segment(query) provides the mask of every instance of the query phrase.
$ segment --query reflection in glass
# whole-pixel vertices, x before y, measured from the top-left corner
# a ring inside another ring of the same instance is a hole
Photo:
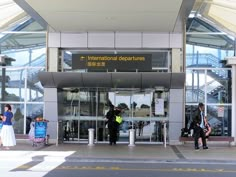
[[[88,139],[88,129],[90,128],[94,128],[95,132],[97,131],[96,126],[96,114],[97,116],[96,108],[97,110],[96,104],[97,100],[96,89],[80,89],[79,92],[79,100],[80,108],[79,112],[80,116],[79,129],[79,140]]]
[[[169,92],[164,90],[157,90],[153,92],[152,93],[151,98],[152,102],[151,107],[151,120],[148,125],[151,132],[151,141],[154,142],[163,142],[164,138],[164,119],[168,117],[169,103],[168,105],[169,96]],[[167,133],[168,131],[168,122],[167,124]],[[163,105],[161,107],[161,104],[165,104]],[[168,133],[167,135],[167,140],[168,138]],[[162,120],[163,118],[163,122]],[[161,110],[162,109],[164,110]]]
[[[205,74],[204,70],[187,70],[186,73],[186,102],[204,102],[205,96]]]
[[[27,117],[31,117],[29,118],[34,119],[38,117],[43,117],[43,108],[44,104],[43,103],[41,104],[29,104],[28,102],[26,109]]]
[[[194,18],[188,21],[188,31],[190,32],[186,37],[186,66],[187,70],[186,75],[186,102],[188,105],[186,105],[186,123],[185,127],[189,127],[189,123],[192,119],[192,113],[197,109],[197,105],[200,101],[206,104],[206,109],[209,120],[213,127],[212,135],[224,135],[222,136],[230,135],[231,113],[231,105],[223,105],[225,104],[229,104],[232,102],[231,95],[231,70],[225,67],[225,57],[230,57],[234,56],[235,39],[225,34],[213,33],[219,31],[217,29],[198,18]],[[218,112],[221,108],[224,109],[224,115],[220,118]],[[196,70],[196,68],[202,68],[202,70]],[[211,32],[207,33],[201,34],[201,32]],[[199,33],[190,33],[196,31]],[[195,105],[189,105],[193,102]]]
[[[132,102],[131,107],[133,111],[134,126],[136,130],[136,140],[137,142],[141,141],[145,141],[149,142],[150,140],[151,135],[150,118],[151,101],[152,93],[151,95],[150,91],[145,91],[141,92],[133,93],[131,101]]]
[[[14,123],[13,127],[16,134],[23,134],[24,132],[24,117],[23,112],[24,114],[23,110],[24,112],[24,105],[22,104],[12,104],[12,109],[13,107],[12,111],[14,116]]]
[[[211,136],[231,136],[231,106],[207,106],[207,119],[212,129]]]
[[[152,137],[151,135],[151,141],[154,142],[163,142],[164,140],[164,123],[161,121],[151,121],[150,125],[151,133]],[[169,129],[169,125],[167,121],[166,125],[167,133],[167,142],[169,138],[168,133]]]
[[[40,82],[38,77],[38,73],[44,71],[44,68],[28,68],[27,73],[27,101],[42,102],[43,102],[43,95],[44,91],[43,87]]]
[[[0,79],[1,79],[0,83],[1,85],[0,89],[1,93],[1,101],[24,101],[25,95],[25,88],[24,90],[25,84],[25,71],[24,69],[10,68],[2,68],[0,69],[1,75]]]
[[[198,107],[198,105],[186,105],[185,108],[185,127],[189,129],[190,128],[190,124],[191,124],[194,118],[195,112],[197,111]]]
[[[212,129],[210,136],[231,136],[231,106],[215,105],[207,105],[205,111],[207,111],[206,114],[207,120],[210,125]],[[190,128],[190,125],[194,118],[194,114],[195,115],[198,108],[198,106],[196,105],[186,105],[185,112],[186,112],[185,125],[186,128]]]
[[[229,70],[224,69],[221,69],[217,70],[208,70],[207,73],[207,81],[206,85],[207,97],[207,102],[210,103],[230,103],[231,101],[230,94],[228,93],[231,93],[231,77],[230,79],[231,71]]]
[[[128,142],[129,136],[129,129],[133,128],[136,132],[136,141],[148,142],[152,141],[156,142],[163,141],[163,123],[160,119],[168,115],[168,92],[163,92],[159,95],[154,93],[155,97],[162,98],[165,102],[164,108],[165,110],[163,115],[150,117],[151,107],[151,103],[153,95],[153,90],[147,90],[143,91],[139,90],[126,90],[118,89],[115,91],[110,91],[106,89],[95,89],[89,88],[85,89],[73,88],[66,88],[62,89],[58,89],[58,95],[59,117],[62,121],[62,138],[64,135],[64,141],[79,141],[88,140],[88,129],[92,127],[95,131],[95,137],[97,141],[109,141],[108,130],[104,117],[109,109],[109,105],[112,104],[117,108],[121,109],[122,113],[123,121],[119,128],[118,142]]]
[[[13,66],[45,66],[46,64],[46,47],[45,49],[46,41],[46,36],[44,33],[40,34],[34,33],[21,33],[19,34],[8,34],[7,38],[4,38],[4,40],[2,40],[0,44],[1,44],[0,48],[2,52],[1,54],[10,57],[14,59],[15,61],[10,64]]]
[[[10,104],[12,108],[13,118],[13,126],[15,134],[23,134],[24,132],[24,113],[23,115],[24,111],[24,104],[14,104],[8,103],[6,104]],[[5,104],[0,104],[1,108],[4,108]],[[3,109],[2,111],[2,115],[4,113]]]
[[[214,34],[210,33],[212,34],[187,34],[186,57],[186,67],[189,68],[201,68],[207,68],[205,67],[212,68],[219,68],[223,67],[223,63],[220,61],[222,60],[226,57],[234,56],[234,40],[230,37],[224,34]]]
[[[28,134],[30,130],[30,124],[35,118],[39,117],[43,117],[43,111],[44,105],[43,103],[41,104],[27,104],[26,107],[26,134]]]
[[[132,94],[130,90],[125,91],[121,90],[113,92],[109,92],[109,101],[116,107],[122,110],[121,116],[123,117],[123,121],[119,128],[120,131],[119,132],[118,141],[128,142],[129,133],[129,129],[134,128],[135,128],[134,121],[132,118],[133,113],[131,108],[132,108],[131,100]]]
[[[27,133],[29,125],[30,118],[27,117],[34,117],[38,115],[42,115],[43,109],[43,89],[39,82],[38,76],[38,72],[44,69],[35,69],[36,67],[40,67],[45,68],[46,62],[46,32],[38,32],[46,29],[43,28],[36,22],[34,20],[27,17],[22,23],[17,23],[13,24],[9,30],[14,32],[0,33],[0,53],[5,57],[5,62],[1,62],[0,75],[0,100],[2,101],[1,110],[2,113],[3,111],[4,104],[13,101],[14,125],[15,133],[20,134]],[[27,101],[41,102],[42,104],[32,105]],[[26,132],[24,132],[24,124],[26,124]],[[22,114],[27,111],[27,116]],[[36,32],[29,33],[29,31],[38,31]],[[23,106],[27,104],[26,108]],[[15,68],[16,65],[19,68]],[[21,32],[26,31],[28,32]]]
[[[153,96],[151,97],[152,103],[151,116],[154,117],[164,117],[168,116],[168,102],[169,92],[167,92],[162,90],[158,90],[154,92],[153,91]],[[164,104],[163,106],[160,104]]]
[[[88,89],[80,89],[79,95],[80,97],[79,96],[80,102],[80,116],[96,116],[96,90]]]

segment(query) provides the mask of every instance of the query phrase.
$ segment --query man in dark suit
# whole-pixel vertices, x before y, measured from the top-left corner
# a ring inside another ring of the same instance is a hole
[[[205,126],[204,119],[204,105],[203,103],[199,103],[198,108],[198,109],[195,114],[193,118],[194,126],[194,138],[195,150],[199,150],[199,146],[198,141],[200,137],[202,138],[203,148],[204,149],[208,149],[207,145],[206,144],[206,139],[204,131]]]

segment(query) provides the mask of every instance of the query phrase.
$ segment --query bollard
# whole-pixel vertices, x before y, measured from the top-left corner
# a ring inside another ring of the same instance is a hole
[[[130,129],[129,132],[129,145],[127,146],[135,146],[135,129]]]
[[[88,129],[89,134],[88,141],[88,146],[94,146],[94,130],[95,129],[92,128]]]
[[[45,145],[49,145],[49,141],[50,135],[48,133],[45,140]]]
[[[166,145],[167,133],[166,122],[164,122],[164,146],[166,149]]]

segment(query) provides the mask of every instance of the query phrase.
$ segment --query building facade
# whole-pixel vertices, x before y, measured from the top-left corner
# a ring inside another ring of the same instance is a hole
[[[234,136],[236,131],[233,125],[235,116],[232,110],[235,88],[231,86],[234,79],[231,67],[226,64],[225,58],[235,56],[235,39],[198,17],[190,17],[182,26],[182,32],[124,32],[120,31],[100,32],[59,32],[49,28],[42,27],[42,21],[37,21],[26,15],[23,20],[11,27],[4,29],[0,36],[1,52],[1,107],[3,112],[4,104],[8,103],[13,105],[14,121],[14,129],[17,134],[27,134],[29,130],[29,124],[35,117],[43,117],[49,120],[48,129],[52,142],[88,142],[88,128],[95,128],[95,139],[98,143],[108,141],[108,134],[104,117],[111,104],[123,110],[122,115],[124,119],[119,132],[119,142],[128,143],[129,129],[136,129],[136,142],[145,143],[162,143],[164,139],[164,125],[167,125],[167,141],[171,144],[180,143],[179,138],[182,128],[188,127],[192,120],[192,116],[199,102],[204,102],[207,118],[212,127],[212,136]]]

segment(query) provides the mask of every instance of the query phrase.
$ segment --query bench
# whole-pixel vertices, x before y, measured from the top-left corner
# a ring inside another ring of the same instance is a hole
[[[234,141],[234,137],[224,136],[210,136],[208,139],[208,141],[215,141],[222,142],[226,142],[230,143]],[[181,142],[185,142],[194,141],[194,138],[192,137],[180,137],[179,140]]]
[[[22,140],[29,139],[28,135],[22,134],[15,134],[15,138],[18,139]]]

